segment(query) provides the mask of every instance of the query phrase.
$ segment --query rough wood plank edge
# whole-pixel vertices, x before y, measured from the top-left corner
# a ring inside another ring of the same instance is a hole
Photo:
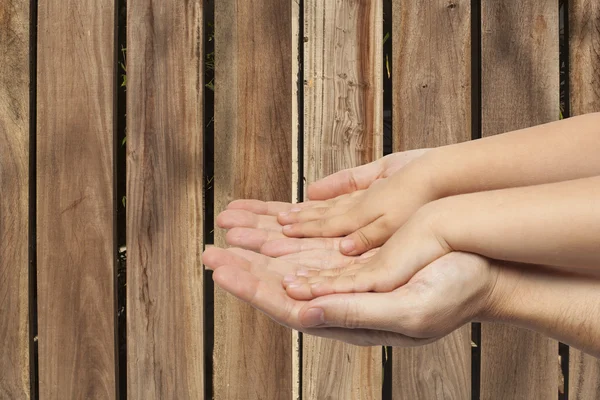
[[[560,114],[559,103],[559,32],[558,8],[556,1],[523,2],[516,0],[499,0],[492,2],[482,2],[482,135],[487,136],[558,120]],[[559,384],[556,364],[558,343],[536,333],[513,327],[494,324],[482,324],[481,337],[481,398],[538,399],[542,400],[556,398]]]
[[[84,2],[73,0],[51,0],[38,3],[37,105],[37,252],[39,344],[39,394],[42,399],[114,398],[116,394],[114,253],[113,200],[114,148],[113,144],[114,56],[115,2],[111,0]]]
[[[408,0],[393,2],[393,70],[394,90],[393,99],[394,151],[405,151],[419,148],[434,147],[471,140],[471,4],[469,0],[434,0],[426,5]],[[393,348],[393,396],[395,400],[408,399],[466,399],[471,397],[471,326],[465,326],[449,336],[431,345],[412,349]]]
[[[215,136],[215,215],[223,210],[229,201],[238,198],[254,198],[266,200],[292,201],[291,172],[292,144],[292,88],[291,84],[292,66],[292,5],[290,1],[266,0],[251,2],[244,0],[215,2],[216,52]],[[214,387],[215,399],[231,400],[244,399],[292,399],[292,331],[276,324],[260,313],[217,288],[215,292],[215,320]],[[223,231],[215,230],[215,244],[220,247],[226,247]]]
[[[0,278],[0,341],[2,348],[0,359],[0,398],[17,399],[26,399],[30,397],[29,354],[29,313],[28,309],[29,295],[28,263],[29,157],[29,42],[29,0],[18,0],[0,6]]]
[[[570,0],[569,5],[569,30],[570,68],[569,74],[570,82],[570,104],[572,116],[595,112],[600,112],[600,3],[595,0]],[[571,347],[569,360],[570,364],[569,383],[569,399],[576,400],[600,399],[600,360],[585,354]]]
[[[201,260],[203,224],[203,81],[203,0],[192,0],[184,3],[174,0],[129,0],[128,5],[128,157],[127,180],[128,302],[128,397],[134,399],[198,399],[204,397],[203,310],[203,269]]]
[[[314,0],[305,0],[305,136],[304,157],[306,184],[339,170],[367,163],[382,155],[382,84],[383,20],[382,1]],[[375,399],[381,396],[382,370],[380,347],[362,348],[306,335],[303,344],[303,398],[308,400],[329,398],[352,399]]]

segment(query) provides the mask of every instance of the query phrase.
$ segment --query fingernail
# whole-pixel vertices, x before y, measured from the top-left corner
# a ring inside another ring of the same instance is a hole
[[[343,240],[340,245],[341,249],[345,252],[348,253],[354,251],[355,247],[355,244],[353,240]]]
[[[284,225],[282,229],[284,233],[290,233],[292,230],[292,225]]]
[[[285,276],[283,280],[284,283],[291,283],[297,280],[297,276],[292,274],[289,274]]]
[[[307,270],[299,270],[296,272],[296,276],[307,276],[309,275],[309,271]]]
[[[303,326],[308,327],[313,327],[325,324],[324,311],[319,308],[311,308],[305,312],[302,321]]]
[[[288,289],[292,289],[299,288],[303,285],[301,284],[303,283],[294,281],[295,282],[290,283],[287,287]]]
[[[293,208],[288,212],[297,212],[301,211],[301,208],[295,207],[297,208]]]
[[[315,283],[310,286],[311,290],[312,292],[312,290],[320,288],[322,285],[322,283]]]
[[[290,212],[280,212],[279,215],[280,216],[284,217],[290,214],[288,213]]]

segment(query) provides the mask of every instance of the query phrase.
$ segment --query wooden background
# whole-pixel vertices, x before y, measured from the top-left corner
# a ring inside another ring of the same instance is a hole
[[[380,399],[384,390],[382,348],[360,348],[290,332],[222,291],[215,291],[214,336],[208,336],[204,297],[209,287],[199,258],[206,243],[204,214],[206,130],[204,67],[208,1],[128,0],[127,71],[127,365],[119,365],[116,308],[116,153],[116,101],[118,84],[115,1],[11,0],[0,3],[0,278],[0,399],[125,399],[118,380],[127,377],[127,397],[138,399],[200,399],[212,391],[214,399]],[[338,170],[368,162],[383,155],[384,21],[392,26],[393,50],[389,57],[393,87],[393,151],[451,144],[560,119],[559,9],[557,1],[392,0],[391,15],[383,15],[384,0],[232,0],[215,2],[216,73],[214,151],[215,213],[237,198],[295,201],[302,197],[301,186]],[[394,399],[557,399],[559,383],[558,342],[512,327],[484,324],[480,329],[480,359],[472,360],[471,327],[467,326],[435,344],[416,349],[393,348],[387,395]],[[568,1],[569,115],[600,111],[600,4],[595,0]],[[600,362],[571,348],[568,381],[569,399],[600,399]],[[212,370],[205,361],[206,341],[214,343]],[[215,231],[215,245],[224,245],[224,233]]]

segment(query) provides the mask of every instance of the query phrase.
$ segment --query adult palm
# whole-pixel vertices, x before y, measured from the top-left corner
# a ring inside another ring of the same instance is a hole
[[[319,298],[311,301],[298,301],[288,296],[282,284],[284,276],[298,272],[302,265],[240,249],[225,249],[211,248],[204,253],[203,259],[206,266],[214,271],[213,278],[217,285],[266,314],[278,323],[308,334],[335,339],[360,346],[388,345],[405,347],[423,345],[437,340],[484,313],[489,307],[488,301],[493,290],[498,271],[487,260],[470,254],[452,253],[429,265],[414,276],[409,283],[389,293],[338,294]]]

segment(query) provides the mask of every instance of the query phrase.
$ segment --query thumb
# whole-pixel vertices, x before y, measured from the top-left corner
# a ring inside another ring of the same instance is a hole
[[[393,293],[371,293],[339,294],[317,298],[311,301],[303,307],[299,314],[300,324],[306,328],[325,328],[334,327],[350,329],[371,329],[389,331],[405,334],[411,329],[404,329],[403,326],[410,327],[411,322],[414,318],[415,310],[419,308],[407,289],[399,288]]]
[[[371,223],[361,228],[349,235],[340,242],[340,251],[344,254],[350,256],[360,255],[369,251],[382,245],[394,234],[395,230],[390,228],[389,223],[385,222],[384,217],[381,217]]]
[[[327,200],[345,194],[368,188],[371,184],[379,178],[382,172],[382,162],[378,160],[368,164],[354,168],[344,170],[337,172],[309,185],[308,190],[308,196],[310,200]]]

